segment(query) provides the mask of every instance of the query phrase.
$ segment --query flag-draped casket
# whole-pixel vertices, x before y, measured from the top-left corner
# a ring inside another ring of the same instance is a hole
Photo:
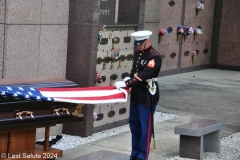
[[[41,77],[34,78],[2,79],[0,81],[0,140],[1,144],[0,148],[0,152],[6,154],[2,159],[52,159],[62,156],[62,150],[49,148],[49,138],[50,126],[53,126],[57,124],[81,121],[83,121],[84,117],[81,113],[81,109],[84,104],[111,103],[127,102],[128,89],[117,89],[113,86],[89,87],[82,88],[70,81],[61,78]],[[35,144],[36,138],[36,128],[40,128],[45,127],[45,137],[44,146],[37,145]]]
[[[77,87],[77,84],[67,80],[59,78],[43,77],[37,77],[35,78],[15,78],[11,79],[5,78],[0,80],[0,140],[1,144],[0,148],[0,152],[7,155],[1,159],[16,159],[16,156],[20,156],[19,159],[52,159],[62,156],[62,151],[57,149],[49,148],[49,143],[48,139],[50,130],[50,126],[63,123],[70,122],[83,121],[83,116],[81,113],[81,105],[76,103],[62,102],[56,102],[50,97],[46,97],[39,94],[39,88],[62,88]],[[45,142],[44,146],[37,145],[35,144],[36,138],[36,129],[41,127],[45,127]]]

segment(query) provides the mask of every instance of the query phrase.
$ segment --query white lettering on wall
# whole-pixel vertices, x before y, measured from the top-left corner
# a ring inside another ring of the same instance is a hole
[[[110,11],[111,10],[100,10],[100,15],[109,15]]]

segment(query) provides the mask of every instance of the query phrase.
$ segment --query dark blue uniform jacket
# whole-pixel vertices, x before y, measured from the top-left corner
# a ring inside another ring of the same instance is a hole
[[[127,87],[130,88],[131,86],[131,93],[130,97],[131,101],[135,102],[136,103],[142,104],[146,103],[149,91],[148,90],[149,87],[147,81],[149,79],[158,77],[161,68],[162,62],[161,56],[160,56],[159,52],[155,50],[151,45],[150,47],[142,51],[137,50],[134,54],[133,59],[133,63],[132,67],[131,72],[128,77],[132,78],[126,81],[125,82]],[[153,95],[152,100],[153,104],[158,102],[160,97],[159,89],[157,81],[155,81],[155,82],[157,89],[155,95]]]

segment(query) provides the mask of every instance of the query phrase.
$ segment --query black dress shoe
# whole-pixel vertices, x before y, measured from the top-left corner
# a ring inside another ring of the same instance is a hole
[[[136,160],[137,157],[130,156],[130,160]]]

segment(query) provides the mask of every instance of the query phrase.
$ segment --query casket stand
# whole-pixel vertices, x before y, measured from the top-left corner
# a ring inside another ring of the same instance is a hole
[[[0,151],[1,155],[0,159],[9,160],[16,159],[20,160],[31,159],[37,160],[48,159],[53,159],[61,157],[63,153],[62,150],[51,148],[49,146],[49,141],[50,127],[59,124],[73,122],[83,121],[83,116],[81,113],[81,109],[82,105],[78,104],[62,102],[33,101],[27,101],[18,99],[14,99],[0,98]],[[33,78],[5,78],[0,80],[0,86],[31,87],[42,88],[55,87],[59,88],[66,87],[77,87],[77,84],[67,80],[59,78],[45,77],[37,77]],[[45,137],[44,146],[36,144],[36,128],[42,128],[45,127]]]

